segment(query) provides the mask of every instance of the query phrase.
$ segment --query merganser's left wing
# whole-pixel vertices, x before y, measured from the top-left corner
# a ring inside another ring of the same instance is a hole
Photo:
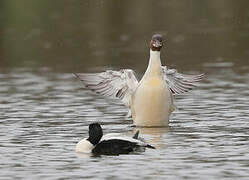
[[[129,69],[123,69],[119,71],[115,71],[109,70],[104,72],[98,73],[80,73],[78,74],[74,73],[74,74],[78,79],[82,81],[84,86],[89,89],[98,94],[109,97],[115,98],[119,98],[125,105],[129,107],[130,106],[132,93],[134,92],[138,84],[138,83],[137,79],[133,70]]]
[[[196,87],[198,82],[199,82],[203,79],[204,75],[205,74],[193,75],[187,75],[179,73],[178,73],[176,69],[169,69],[165,66],[162,66],[162,69],[164,78],[168,85],[173,95],[179,95],[187,92],[191,90],[195,87]]]

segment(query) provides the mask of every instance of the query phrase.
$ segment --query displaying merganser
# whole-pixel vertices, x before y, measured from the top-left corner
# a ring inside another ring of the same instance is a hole
[[[121,136],[116,133],[108,134],[104,136],[103,137],[103,132],[101,126],[97,123],[93,123],[89,125],[89,137],[83,139],[77,143],[76,148],[76,152],[83,153],[91,153],[99,155],[111,155],[128,154],[132,152],[143,151],[146,149],[144,148],[150,148],[155,149],[154,147],[140,140],[139,141],[138,134],[139,136],[139,131],[137,131],[133,137],[131,137]]]
[[[75,76],[81,80],[85,87],[100,95],[116,98],[118,98],[128,107],[131,112],[134,126],[149,127],[168,126],[170,114],[174,111],[175,107],[173,101],[174,100],[173,96],[185,93],[196,87],[196,83],[200,81],[203,78],[204,74],[194,75],[187,75],[178,73],[176,69],[169,69],[165,66],[161,66],[160,51],[163,45],[162,35],[158,34],[154,34],[150,43],[150,55],[149,64],[145,73],[140,81],[138,81],[133,70],[129,69],[123,69],[119,71],[114,71],[110,70],[99,73],[85,73],[75,74]]]

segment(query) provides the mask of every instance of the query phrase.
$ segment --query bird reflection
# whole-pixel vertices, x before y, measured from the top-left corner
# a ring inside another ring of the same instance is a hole
[[[76,155],[81,158],[89,158],[93,156],[91,153],[84,153],[76,152]]]
[[[168,145],[165,142],[165,138],[163,136],[169,132],[171,128],[170,127],[154,128],[148,128],[138,127],[134,127],[133,129],[133,133],[135,133],[138,129],[142,137],[145,138],[147,143],[151,143],[152,144],[157,148],[163,148]]]

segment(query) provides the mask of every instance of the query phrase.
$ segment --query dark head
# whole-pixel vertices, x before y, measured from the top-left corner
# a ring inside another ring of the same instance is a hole
[[[163,40],[162,35],[158,34],[154,34],[156,35],[153,35],[151,40],[150,43],[150,49],[153,51],[160,51],[161,47],[162,49],[163,44]]]
[[[94,145],[98,144],[103,135],[103,132],[101,127],[100,124],[96,123],[93,123],[89,125],[89,138],[86,140],[88,140]]]

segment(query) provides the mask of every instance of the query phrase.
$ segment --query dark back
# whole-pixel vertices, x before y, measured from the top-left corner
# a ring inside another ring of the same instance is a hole
[[[133,142],[122,140],[116,139],[112,139],[110,140],[106,140],[102,141],[98,144],[95,147],[92,151],[92,153],[96,154],[111,155],[128,154],[137,150],[141,148],[138,144]],[[144,149],[143,147],[142,149]]]

